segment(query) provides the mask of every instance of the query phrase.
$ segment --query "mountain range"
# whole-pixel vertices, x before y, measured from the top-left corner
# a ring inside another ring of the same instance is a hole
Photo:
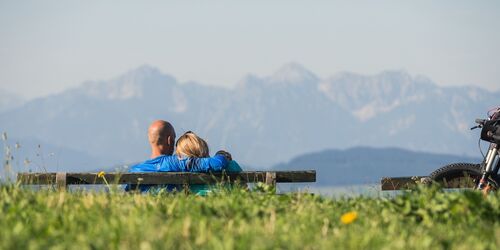
[[[296,156],[334,148],[343,149],[359,146],[394,147],[425,152],[477,156],[478,131],[468,131],[475,118],[484,117],[487,110],[499,104],[500,93],[470,86],[458,87],[441,87],[425,76],[412,76],[404,71],[385,71],[375,75],[363,75],[345,72],[322,79],[298,63],[289,63],[268,76],[247,75],[231,88],[209,86],[194,82],[183,83],[151,66],[145,65],[110,80],[84,82],[79,86],[60,93],[24,102],[21,106],[3,109],[0,113],[0,131],[4,131],[21,142],[32,141],[88,158],[88,161],[66,159],[68,165],[58,167],[83,171],[102,167],[137,162],[145,159],[149,156],[146,133],[149,123],[156,119],[164,119],[171,122],[179,135],[188,130],[192,130],[208,141],[212,152],[225,148],[243,165],[265,168],[288,161]]]

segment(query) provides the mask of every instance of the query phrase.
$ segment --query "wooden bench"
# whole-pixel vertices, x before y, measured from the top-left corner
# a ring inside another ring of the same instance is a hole
[[[213,184],[221,182],[236,182],[249,183],[262,182],[274,186],[278,183],[289,183],[312,182],[316,181],[316,170],[307,170],[305,171],[247,171],[236,173],[202,173],[180,172],[159,172],[137,173],[72,173],[68,172],[46,173],[17,173],[17,180],[19,184],[28,185],[55,185],[60,189],[64,189],[69,185],[80,185],[111,184],[154,184],[159,185],[170,184],[179,185],[202,184]]]

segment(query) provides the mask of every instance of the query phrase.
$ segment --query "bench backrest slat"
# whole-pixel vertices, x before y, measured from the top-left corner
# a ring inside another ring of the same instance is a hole
[[[170,172],[134,173],[106,173],[103,177],[99,177],[97,173],[65,173],[66,177],[66,185],[81,184],[105,184],[105,178],[108,183],[127,184],[211,184],[223,181],[227,181],[232,182],[238,180],[248,183],[255,182],[266,182],[266,176],[275,176],[276,183],[312,182],[316,181],[316,170],[307,170],[305,171],[248,171],[236,173],[209,173]],[[51,184],[56,184],[56,177],[59,173],[18,173],[17,179],[20,184],[32,184],[36,185]]]

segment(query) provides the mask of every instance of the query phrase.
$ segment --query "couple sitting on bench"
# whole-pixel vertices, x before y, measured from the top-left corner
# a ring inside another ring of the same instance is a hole
[[[220,172],[224,170],[228,172],[242,172],[241,167],[234,161],[228,152],[220,150],[212,157],[209,156],[209,150],[207,142],[190,131],[185,133],[175,142],[176,135],[173,126],[168,122],[161,120],[157,120],[152,123],[148,130],[148,137],[151,148],[151,159],[130,168],[129,172]],[[142,192],[151,191],[158,191],[162,189],[170,191],[183,189],[178,185],[168,185],[164,186],[152,185],[146,185],[126,185],[125,191],[138,190]],[[204,195],[211,191],[209,185],[190,185],[190,192],[195,194]],[[174,152],[174,144],[175,146],[175,155]]]

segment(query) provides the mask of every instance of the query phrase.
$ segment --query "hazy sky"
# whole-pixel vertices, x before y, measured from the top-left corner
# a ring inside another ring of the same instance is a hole
[[[300,63],[321,77],[328,77],[340,71],[349,71],[366,74],[373,74],[386,69],[406,69],[411,75],[425,74],[441,85],[457,85],[472,84],[495,90],[500,89],[500,1],[300,1],[67,1],[0,1],[0,89],[21,94],[28,98],[54,93],[88,80],[105,80],[146,63],[157,67],[182,81],[193,80],[209,84],[231,86],[249,72],[259,75],[268,75],[285,63],[292,61]]]

